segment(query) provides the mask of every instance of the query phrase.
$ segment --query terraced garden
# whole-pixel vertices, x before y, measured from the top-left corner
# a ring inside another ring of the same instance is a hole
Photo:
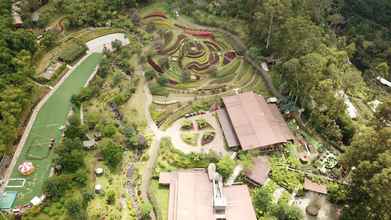
[[[254,73],[252,66],[245,62],[242,56],[240,56],[220,33],[216,33],[206,29],[201,29],[183,25],[178,21],[169,17],[162,12],[151,12],[143,17],[143,22],[145,26],[154,36],[154,40],[153,45],[148,52],[148,67],[156,72],[155,78],[149,84],[153,95],[162,96],[167,96],[174,94],[193,96],[203,96],[223,94],[236,89],[243,91],[252,90],[254,87],[261,88],[256,91],[263,93],[267,91],[260,77]]]

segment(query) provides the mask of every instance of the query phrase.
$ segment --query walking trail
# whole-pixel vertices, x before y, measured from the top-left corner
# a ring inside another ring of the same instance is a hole
[[[153,132],[154,136],[151,146],[149,150],[149,158],[148,160],[142,176],[141,190],[141,194],[144,201],[149,201],[148,195],[148,191],[151,179],[158,155],[160,147],[160,142],[162,138],[166,136],[166,133],[158,128],[151,116],[149,109],[149,107],[152,103],[152,96],[150,92],[149,88],[146,83],[144,87],[144,91],[146,98],[146,103],[144,109],[148,128]],[[151,212],[151,218],[152,220],[156,219],[154,212]]]

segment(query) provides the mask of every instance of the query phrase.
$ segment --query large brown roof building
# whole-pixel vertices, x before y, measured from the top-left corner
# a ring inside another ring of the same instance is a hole
[[[263,97],[252,92],[247,92],[238,95],[226,97],[223,98],[223,102],[229,118],[231,128],[227,127],[226,122],[222,123],[221,122],[224,134],[228,140],[234,140],[235,138],[226,136],[233,136],[232,132],[228,132],[226,131],[233,130],[240,145],[243,150],[261,149],[263,150],[272,149],[281,144],[293,140],[293,136],[280,112],[275,104],[268,104]],[[220,121],[223,120],[219,115],[223,115],[218,113]]]
[[[245,185],[235,185],[222,187],[222,195],[218,195],[224,199],[223,206],[216,209],[214,200],[215,196],[213,183],[209,178],[207,171],[204,169],[192,169],[190,170],[184,170],[167,173],[164,172],[160,173],[159,183],[163,185],[169,185],[169,201],[168,220],[216,220],[220,219],[231,220],[256,220],[255,212],[252,203],[248,187]]]

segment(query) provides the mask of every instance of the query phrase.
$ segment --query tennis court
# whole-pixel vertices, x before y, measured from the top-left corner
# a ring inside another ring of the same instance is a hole
[[[64,125],[66,119],[71,107],[70,99],[73,94],[77,94],[87,81],[101,60],[103,54],[93,53],[87,57],[84,61],[77,66],[70,75],[56,91],[52,95],[47,101],[38,113],[38,114],[21,153],[15,166],[12,173],[11,178],[22,178],[26,179],[24,187],[16,188],[6,188],[6,190],[14,191],[18,192],[14,205],[22,205],[27,203],[35,196],[40,196],[42,192],[42,188],[43,184],[48,177],[52,160],[54,156],[53,150],[49,150],[50,139],[54,138],[57,144],[60,141],[61,135],[60,127]],[[34,173],[30,176],[23,176],[19,173],[18,166],[25,161],[31,161],[35,167]]]

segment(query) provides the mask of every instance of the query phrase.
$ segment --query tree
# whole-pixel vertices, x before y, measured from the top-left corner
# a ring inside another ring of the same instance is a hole
[[[115,168],[121,163],[122,159],[122,154],[123,150],[122,150],[121,146],[118,145],[114,143],[109,139],[106,139],[102,140],[99,146],[104,158],[104,159],[108,165],[109,166],[114,169]]]
[[[74,219],[78,220],[82,220],[85,219],[85,213],[83,209],[82,202],[80,198],[70,198],[65,201],[65,205],[64,206],[66,209],[68,213],[68,215]]]
[[[391,181],[391,150],[391,128],[386,127],[376,130],[372,128],[361,129],[353,139],[352,144],[342,156],[341,160],[347,170],[350,170],[351,182],[347,194],[347,202],[349,206],[343,210],[343,215],[342,219],[388,219],[391,206],[391,190],[388,183]]]
[[[141,208],[141,219],[144,220],[149,219],[150,214],[152,210],[152,205],[148,202],[143,202],[141,205],[140,210]]]
[[[109,191],[106,196],[106,200],[107,204],[111,205],[114,204],[115,200],[115,192],[113,191]]]
[[[53,31],[48,31],[44,33],[40,43],[46,48],[48,49],[52,48],[55,44],[57,39],[57,34]]]
[[[70,187],[71,181],[71,176],[63,175],[59,176],[57,176],[49,177],[45,183],[44,182],[43,190],[49,198],[54,199],[58,199],[64,195],[66,190],[68,190],[71,186]]]
[[[229,177],[232,173],[236,165],[236,163],[230,156],[226,155],[221,159],[220,159],[218,163],[217,164],[217,171],[221,174],[224,179]]]
[[[108,123],[110,124],[106,124],[103,128],[102,133],[105,137],[112,137],[116,134],[117,130],[116,126],[112,123]]]
[[[376,122],[379,126],[380,127],[385,127],[389,124],[391,123],[391,98],[388,98],[380,105],[378,107],[375,114],[376,118]]]
[[[257,216],[260,217],[265,215],[271,211],[274,205],[273,201],[273,197],[272,193],[267,190],[266,189],[266,188],[257,187],[253,192],[253,193],[252,197],[254,206],[256,210]]]
[[[314,51],[321,44],[322,40],[322,33],[321,28],[312,22],[309,18],[300,16],[298,17],[292,17],[288,18],[286,22],[282,27],[282,31],[283,35],[280,35],[280,43],[278,47],[279,52],[285,56],[290,57],[295,57],[307,54]]]
[[[290,206],[286,204],[282,204],[284,205],[275,206],[274,210],[273,208],[272,214],[278,218],[276,219],[283,220],[301,220],[303,219],[303,215],[302,211],[298,208],[294,206]]]

